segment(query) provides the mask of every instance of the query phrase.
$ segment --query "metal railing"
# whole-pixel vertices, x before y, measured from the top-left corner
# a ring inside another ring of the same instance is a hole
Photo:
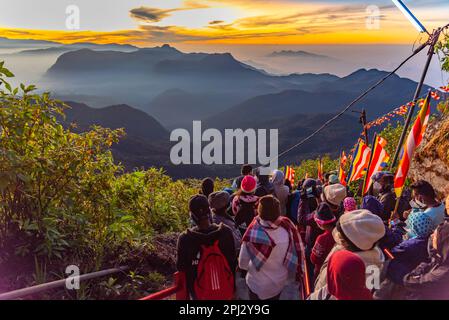
[[[170,297],[175,295],[176,300],[189,300],[189,296],[186,284],[186,277],[184,272],[176,272],[174,275],[174,284],[173,286],[158,292],[152,294],[147,296],[140,299],[145,301],[150,300],[162,300]]]
[[[65,286],[68,278],[64,278],[66,279],[62,279],[34,286],[20,289],[0,294],[0,300],[12,300],[25,297],[31,295],[39,293],[53,289]],[[79,277],[80,282],[109,275],[125,271],[129,268],[123,265],[123,267],[113,268],[104,270],[81,275]]]

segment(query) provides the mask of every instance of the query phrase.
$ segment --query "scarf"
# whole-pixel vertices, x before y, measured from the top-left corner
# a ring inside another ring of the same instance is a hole
[[[299,240],[299,236],[297,230],[291,221],[285,217],[279,217],[275,222],[263,221],[265,225],[262,225],[260,217],[256,217],[250,225],[241,240],[246,243],[251,262],[252,262],[258,271],[262,268],[264,264],[269,258],[273,249],[276,245],[267,232],[268,229],[276,229],[280,227],[284,228],[289,233],[289,244],[283,263],[286,268],[291,271],[296,271],[299,263],[299,255],[301,251]]]

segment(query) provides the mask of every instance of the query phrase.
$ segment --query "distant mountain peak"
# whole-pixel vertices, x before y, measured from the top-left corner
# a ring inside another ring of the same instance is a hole
[[[386,75],[388,73],[387,71],[383,71],[375,68],[369,69],[363,68],[361,68],[344,77],[347,79],[365,79],[369,78],[370,79],[374,79],[379,78]],[[391,76],[398,79],[399,77],[400,76],[395,75]]]
[[[147,52],[153,52],[170,53],[181,53],[181,51],[180,51],[174,47],[173,47],[168,44],[163,44],[162,46],[150,47],[142,48],[138,51]]]
[[[324,55],[322,55],[305,51],[301,50],[297,51],[289,50],[282,50],[280,51],[275,51],[268,55],[268,57],[295,57],[310,58],[331,59],[333,59],[331,57]]]

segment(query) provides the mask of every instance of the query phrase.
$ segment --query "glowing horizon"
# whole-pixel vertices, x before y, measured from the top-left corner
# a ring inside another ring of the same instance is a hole
[[[206,44],[264,44],[268,45],[343,44],[409,44],[416,40],[418,33],[390,0],[374,0],[369,3],[355,0],[337,1],[254,0],[250,1],[236,0],[167,0],[139,1],[97,0],[94,5],[87,0],[60,0],[56,4],[49,0],[40,1],[40,10],[26,11],[18,17],[16,11],[23,10],[26,0],[4,0],[11,3],[0,14],[0,36],[12,39],[27,39],[52,41],[68,44],[80,42],[129,44],[139,46],[159,45],[163,43]],[[429,30],[449,21],[449,3],[441,0],[410,1],[406,2]],[[65,7],[68,3],[78,5],[80,9],[81,30],[64,30],[65,17]],[[375,5],[380,10],[377,16],[381,28],[367,28],[369,17],[368,5]]]

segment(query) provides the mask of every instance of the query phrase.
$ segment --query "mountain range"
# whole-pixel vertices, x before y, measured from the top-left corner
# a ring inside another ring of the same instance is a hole
[[[193,120],[202,120],[204,128],[231,129],[236,128],[279,129],[279,151],[285,150],[312,132],[366,89],[386,75],[386,71],[361,69],[343,77],[330,74],[295,73],[288,75],[274,75],[240,61],[228,53],[185,53],[169,45],[150,48],[136,48],[131,46],[78,44],[71,46],[52,44],[47,47],[28,50],[17,53],[24,55],[43,55],[49,52],[57,53],[58,57],[44,75],[45,89],[68,102],[71,107],[67,112],[66,126],[72,121],[78,124],[77,130],[84,131],[94,124],[112,128],[124,127],[127,135],[122,142],[113,147],[114,156],[129,170],[138,167],[162,166],[174,177],[206,176],[232,176],[239,170],[234,166],[173,166],[169,158],[170,149],[169,132],[176,127],[191,130]],[[293,150],[283,158],[281,164],[318,156],[327,153],[336,156],[341,150],[350,148],[355,142],[361,130],[358,118],[348,113],[300,148]],[[409,101],[413,95],[416,85],[414,81],[394,75],[352,109],[357,110],[366,109],[370,121]],[[279,51],[282,55],[294,53],[287,51]],[[423,93],[430,87],[424,86]]]
[[[320,59],[335,59],[325,55],[317,54],[301,50],[297,51],[289,50],[282,50],[280,51],[275,51],[268,55],[266,56],[275,58],[280,57],[299,58]]]

